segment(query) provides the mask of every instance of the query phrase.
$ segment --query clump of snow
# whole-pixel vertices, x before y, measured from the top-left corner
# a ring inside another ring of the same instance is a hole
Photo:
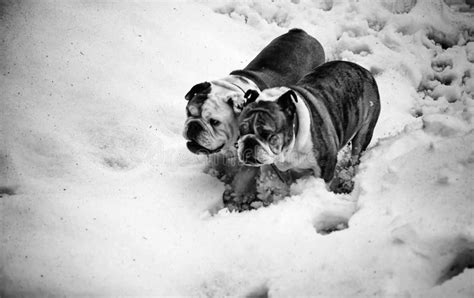
[[[450,115],[436,114],[432,114],[423,117],[424,131],[444,136],[449,136],[457,134],[464,134],[473,128],[462,119]]]
[[[451,296],[470,297],[474,296],[472,253],[474,240],[472,219],[474,162],[473,97],[474,76],[473,11],[467,4],[450,1],[451,7],[440,1],[278,1],[226,1],[212,2],[85,3],[81,2],[10,2],[3,4],[0,24],[2,55],[0,71],[0,204],[0,295],[55,296],[63,295],[110,296],[126,295],[233,296],[258,295],[299,296]],[[294,26],[302,28],[322,42],[329,60],[340,59],[357,62],[374,73],[381,95],[382,113],[371,145],[356,170],[352,194],[331,193],[321,179],[309,177],[292,185],[290,196],[266,207],[238,214],[222,208],[223,182],[203,172],[208,159],[188,153],[181,135],[185,118],[185,93],[197,82],[219,78],[246,65],[265,44]]]

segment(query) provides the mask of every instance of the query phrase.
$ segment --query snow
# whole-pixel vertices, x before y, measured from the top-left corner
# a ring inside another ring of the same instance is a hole
[[[50,296],[69,295],[108,296],[128,295],[231,296],[260,295],[283,296],[377,296],[474,297],[474,203],[472,179],[474,175],[474,71],[473,10],[459,1],[403,1],[237,1],[185,2],[8,2],[2,5],[0,67],[0,190],[1,242],[0,295]],[[305,178],[292,185],[291,196],[268,207],[238,214],[222,208],[223,183],[203,172],[207,158],[189,153],[181,135],[185,118],[185,93],[197,82],[219,78],[243,66],[273,38],[293,27],[301,27],[321,41],[329,58],[357,62],[374,73],[381,94],[382,112],[373,140],[358,169],[353,194],[336,194],[329,192],[321,179]]]

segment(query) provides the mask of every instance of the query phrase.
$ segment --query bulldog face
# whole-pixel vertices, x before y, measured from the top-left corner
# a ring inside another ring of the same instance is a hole
[[[260,166],[264,164],[271,164],[280,159],[285,152],[294,142],[294,124],[296,120],[296,108],[295,103],[297,98],[294,92],[290,90],[281,95],[281,92],[275,97],[268,100],[262,100],[248,104],[243,110],[239,118],[239,128],[241,136],[238,145],[238,155],[240,160],[247,165],[252,166]]]
[[[185,123],[184,136],[188,141],[187,146],[190,151],[197,154],[209,154],[218,152],[222,149],[232,147],[237,140],[238,136],[237,114],[240,113],[244,99],[242,91],[228,83],[215,81],[210,83],[206,82],[195,85],[186,95],[185,99],[189,101],[186,107],[187,119]]]

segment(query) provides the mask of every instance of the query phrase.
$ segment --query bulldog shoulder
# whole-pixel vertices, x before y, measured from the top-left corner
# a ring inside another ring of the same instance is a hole
[[[303,99],[302,100],[297,92],[296,94],[298,99],[295,103],[296,111],[296,115],[298,123],[298,128],[295,134],[293,147],[289,148],[290,150],[283,154],[281,158],[275,162],[276,167],[283,171],[291,170],[299,172],[310,170],[312,170],[314,175],[318,177],[321,172],[318,162],[315,155],[316,150],[311,137],[311,121],[309,112]]]

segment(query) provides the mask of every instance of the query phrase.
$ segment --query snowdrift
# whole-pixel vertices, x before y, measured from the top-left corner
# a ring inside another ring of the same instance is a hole
[[[368,1],[229,1],[97,3],[79,1],[53,2],[7,2],[1,5],[0,116],[0,257],[0,295],[5,296],[116,295],[243,296],[379,296],[474,297],[474,186],[474,124],[474,21],[472,8],[460,1]],[[355,190],[348,195],[329,193],[321,179],[304,178],[291,187],[291,196],[269,207],[237,214],[222,208],[223,183],[202,172],[207,160],[189,153],[181,135],[185,118],[183,96],[194,83],[221,77],[244,66],[268,41],[294,27],[302,28],[322,42],[329,60],[339,59],[357,62],[374,73],[381,93],[382,113],[371,144],[357,172]]]

